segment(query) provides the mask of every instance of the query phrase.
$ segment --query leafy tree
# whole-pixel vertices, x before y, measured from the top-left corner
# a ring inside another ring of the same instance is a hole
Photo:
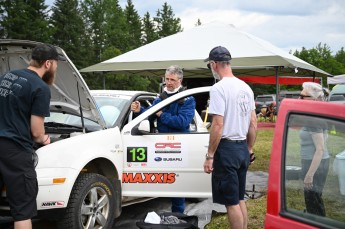
[[[113,57],[116,56],[126,51],[128,46],[128,39],[126,39],[128,33],[126,29],[126,21],[122,10],[118,3],[118,0],[84,0],[81,4],[83,18],[86,28],[86,36],[90,37],[92,42],[93,60],[90,64],[95,64],[106,59],[111,52]],[[96,74],[85,74],[84,78],[90,88],[97,89],[104,88],[103,83],[103,78],[107,81],[110,75],[106,74],[106,79],[102,73],[102,75]]]
[[[126,37],[124,33],[126,25],[122,10],[118,3],[118,0],[84,0],[81,5],[82,9],[84,22],[86,26],[87,35],[92,39],[95,58],[94,61],[99,61],[102,59],[102,55],[104,51],[107,47],[112,46],[119,48],[121,50],[126,50],[127,44]]]
[[[119,49],[123,53],[130,50],[129,47],[128,32],[129,34],[125,16],[123,11],[118,2],[118,0],[108,0],[107,4],[104,6],[107,8],[106,12],[106,40],[104,48],[106,49],[109,46],[113,46]]]
[[[0,1],[0,38],[6,38],[5,33],[6,35],[6,32],[4,27],[4,23],[3,23],[6,17],[5,13],[6,13],[4,5],[5,2],[4,1]]]
[[[141,32],[142,28],[141,19],[138,13],[134,8],[134,6],[132,2],[132,0],[127,0],[127,4],[125,8],[124,13],[126,20],[127,26],[127,30],[128,34],[127,35],[128,45],[127,50],[131,50],[141,46],[141,38],[142,34]]]
[[[142,27],[143,33],[142,40],[142,44],[147,44],[152,42],[160,38],[159,37],[158,33],[156,33],[156,30],[154,22],[150,17],[150,15],[148,11],[144,16],[143,20],[142,18],[143,24],[142,22],[143,29]]]
[[[336,53],[335,58],[338,62],[342,64],[345,69],[345,51],[343,46],[341,49],[342,50],[340,50]],[[345,73],[345,71],[342,72]]]
[[[61,47],[65,50],[68,50],[68,55],[73,62],[76,66],[78,68],[86,67],[90,64],[92,56],[91,50],[91,41],[88,36],[85,36],[85,26],[82,17],[79,12],[78,4],[78,0],[57,0],[52,8],[52,15],[50,19],[52,25],[54,29],[53,31],[52,42],[53,43]]]
[[[332,53],[330,47],[326,44],[322,45],[320,42],[316,47],[309,50],[308,50],[303,47],[301,51],[296,51],[295,50],[294,55],[307,62],[331,74],[337,75],[342,73],[340,72],[344,72],[344,66],[336,60],[334,56],[332,56]],[[327,82],[325,77],[323,80],[324,83]]]
[[[101,59],[102,48],[104,47],[105,39],[106,39],[105,32],[105,14],[103,11],[104,6],[102,0],[84,0],[81,4],[82,13],[84,22],[86,27],[86,36],[89,36],[92,41],[94,61],[100,61]]]
[[[2,0],[0,3],[1,22],[0,23],[1,32],[0,33],[3,38],[21,39],[38,41],[43,42],[49,42],[50,34],[50,28],[48,22],[48,17],[47,8],[48,6],[44,4],[45,0],[30,0],[32,1],[20,0],[13,1],[11,0]]]
[[[158,9],[157,14],[154,20],[157,24],[157,30],[159,37],[160,38],[161,38],[174,34],[178,32],[182,32],[183,31],[181,27],[180,20],[181,22],[180,18],[175,18],[175,16],[173,12],[172,7],[165,2],[162,7],[162,9]]]
[[[157,12],[156,17],[153,18],[153,22],[150,18],[150,14],[148,12],[144,15],[143,22],[143,44],[147,44],[158,39],[171,35],[175,34],[178,32],[182,32],[180,21],[180,18],[176,18],[173,12],[172,7],[165,2],[162,7],[162,9],[158,9]],[[147,90],[153,91],[157,91],[159,86],[161,79],[156,77],[149,78],[150,82],[149,89]]]

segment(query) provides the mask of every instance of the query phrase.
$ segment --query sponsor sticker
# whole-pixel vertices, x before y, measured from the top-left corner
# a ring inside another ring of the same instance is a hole
[[[160,157],[155,157],[154,160],[158,162],[162,161],[162,158]]]
[[[166,153],[181,153],[181,142],[159,142],[155,144],[155,153],[159,154]]]
[[[174,173],[123,173],[122,176],[122,182],[125,183],[142,183],[167,184],[171,184],[175,182],[176,178],[176,174]]]
[[[127,162],[130,163],[136,163],[136,162],[140,163],[147,162],[147,147],[127,147]]]
[[[46,202],[42,202],[41,207],[46,208],[55,208],[64,207],[64,201],[48,201]]]
[[[163,161],[182,161],[182,158],[163,158]]]

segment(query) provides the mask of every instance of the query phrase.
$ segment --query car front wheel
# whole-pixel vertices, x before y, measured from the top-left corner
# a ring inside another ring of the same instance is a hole
[[[115,200],[115,191],[113,186],[108,179],[98,174],[89,173],[85,174],[81,174],[75,183],[64,215],[62,219],[58,221],[58,228],[71,229],[79,228],[98,229],[104,229],[111,228],[114,220]]]

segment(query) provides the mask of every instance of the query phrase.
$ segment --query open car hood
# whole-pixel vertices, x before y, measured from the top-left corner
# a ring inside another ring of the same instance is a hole
[[[99,123],[105,129],[105,124],[93,98],[90,93],[89,89],[79,72],[63,50],[57,46],[56,48],[59,54],[65,57],[66,61],[59,61],[56,78],[54,84],[50,87],[51,91],[50,112],[58,112],[71,114],[81,116],[80,110],[82,109],[83,117]],[[23,40],[7,39],[0,39],[0,76],[11,70],[27,68],[31,57],[31,51],[39,42]]]

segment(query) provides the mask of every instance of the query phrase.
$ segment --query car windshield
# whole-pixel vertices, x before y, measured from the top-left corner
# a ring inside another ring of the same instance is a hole
[[[96,95],[94,98],[108,128],[113,126],[116,122],[121,112],[124,109],[125,105],[129,103],[131,96],[115,95],[110,95],[102,96]],[[45,123],[58,123],[67,125],[80,127],[82,126],[80,117],[75,115],[59,113],[57,112],[51,112],[50,117],[45,118]],[[100,129],[100,125],[95,122],[88,119],[84,118],[84,123],[86,128],[91,130]]]
[[[131,96],[121,95],[116,95],[104,96],[96,95],[98,96],[94,96],[94,98],[99,109],[103,117],[107,127],[110,127],[114,125],[127,104],[130,102]]]
[[[67,114],[56,112],[50,112],[50,117],[46,117],[45,120],[46,126],[51,126],[51,127],[55,126],[54,123],[58,124],[62,124],[66,127],[69,126],[79,127],[81,128],[82,126],[80,117],[75,115]],[[99,124],[91,120],[84,118],[84,124],[87,131],[91,131],[100,130],[101,128]]]
[[[257,101],[268,102],[269,101],[273,101],[273,98],[270,96],[266,96],[268,97],[257,97]]]

